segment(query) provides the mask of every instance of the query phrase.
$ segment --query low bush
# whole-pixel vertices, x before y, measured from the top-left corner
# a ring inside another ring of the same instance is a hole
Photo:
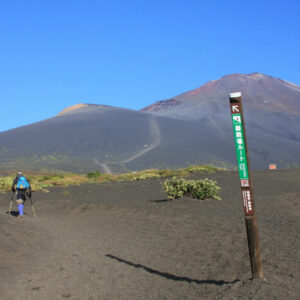
[[[174,178],[166,180],[162,183],[164,191],[165,191],[169,199],[173,200],[181,197],[186,196],[202,200],[211,199],[221,200],[218,194],[220,187],[218,186],[216,181],[211,180],[207,179],[201,180],[186,180],[182,178],[172,177]]]
[[[190,184],[189,191],[188,189],[189,195],[193,198],[206,200],[204,199],[210,199],[221,200],[221,199],[218,195],[220,188],[221,187],[217,186],[217,182],[206,178],[207,179],[201,180],[194,180],[190,181],[189,186]]]
[[[13,177],[8,176],[6,177],[1,177],[0,180],[0,192],[10,191],[11,189],[12,184],[14,179]]]
[[[182,197],[187,194],[187,180],[181,178],[173,177],[171,178],[173,179],[169,179],[163,182],[163,187],[169,199],[175,200],[174,199]]]
[[[219,168],[211,166],[202,166],[195,165],[188,167],[184,169],[185,172],[192,173],[202,173],[204,172],[209,173],[213,173],[218,170],[219,170]]]
[[[97,178],[101,176],[101,173],[98,171],[96,171],[94,172],[89,173],[85,176],[87,176],[87,178]]]

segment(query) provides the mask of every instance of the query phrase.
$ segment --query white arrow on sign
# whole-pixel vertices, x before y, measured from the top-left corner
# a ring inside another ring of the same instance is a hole
[[[232,108],[232,112],[239,112],[239,109],[238,105],[233,105]]]

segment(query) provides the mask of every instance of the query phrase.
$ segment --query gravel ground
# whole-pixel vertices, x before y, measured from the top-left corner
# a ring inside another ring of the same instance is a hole
[[[22,219],[7,215],[10,198],[9,194],[0,194],[0,299],[85,299],[89,300],[102,299],[300,299],[299,268],[299,238],[300,220],[299,216],[300,170],[258,171],[253,174],[255,200],[262,257],[265,279],[252,281],[238,175],[235,171],[195,176],[195,178],[214,178],[221,187],[221,201],[213,200],[202,201],[186,198],[168,201],[162,190],[159,180],[84,185],[65,188],[52,188],[48,194],[34,193],[33,198],[37,219],[33,218],[30,203],[25,204],[26,216]]]

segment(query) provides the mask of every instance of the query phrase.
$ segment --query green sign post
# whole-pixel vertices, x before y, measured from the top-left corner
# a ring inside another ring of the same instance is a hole
[[[237,160],[241,189],[247,234],[252,276],[254,278],[263,278],[263,272],[259,244],[257,223],[255,213],[254,201],[253,197],[252,182],[249,164],[248,151],[243,113],[241,93],[237,92],[238,93],[231,93],[229,97],[230,102],[231,114],[237,159]]]
[[[248,169],[246,153],[245,143],[243,127],[242,122],[241,123],[242,118],[241,114],[235,114],[233,115],[232,116],[232,121],[235,140],[236,151],[237,155],[238,166],[240,179],[249,179]]]

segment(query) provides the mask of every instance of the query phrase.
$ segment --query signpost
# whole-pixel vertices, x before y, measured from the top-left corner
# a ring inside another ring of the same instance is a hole
[[[237,92],[238,93],[231,93],[229,96],[233,129],[239,174],[245,219],[247,233],[250,261],[252,274],[252,278],[263,278],[263,273],[258,236],[257,221],[256,219],[254,203],[252,187],[252,182],[249,165],[248,152],[245,128],[243,113],[241,93]]]

